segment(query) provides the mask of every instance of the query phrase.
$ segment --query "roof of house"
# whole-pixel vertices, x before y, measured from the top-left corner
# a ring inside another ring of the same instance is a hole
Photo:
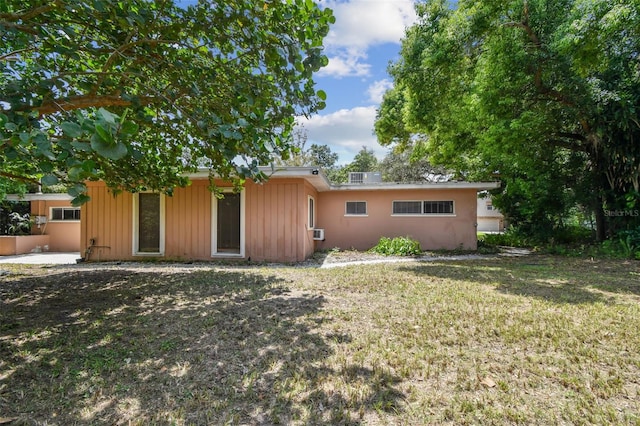
[[[450,189],[467,189],[486,190],[498,188],[501,184],[498,182],[464,182],[460,181],[403,183],[388,182],[349,184],[331,184],[323,170],[317,167],[268,167],[260,167],[260,171],[266,174],[270,179],[285,178],[302,178],[308,181],[318,192],[339,191],[360,191],[365,190],[369,191],[392,190],[425,189],[435,189],[439,190]],[[188,176],[191,178],[209,178],[209,173],[208,169],[203,169],[198,172]]]
[[[72,201],[73,197],[65,193],[28,193],[23,195],[19,194],[7,194],[5,199],[9,201]]]
[[[351,184],[331,184],[323,170],[317,167],[268,167],[260,167],[260,170],[272,179],[285,178],[302,178],[309,182],[318,192],[339,191],[378,191],[424,189],[440,190],[451,189],[474,189],[479,191],[499,188],[500,182],[467,182],[459,181],[402,183],[386,182]],[[64,200],[69,202],[74,198],[64,193],[33,193],[24,195],[8,194],[5,198],[10,201]],[[200,169],[200,171],[187,175],[191,179],[209,178],[209,169]]]
[[[465,182],[459,181],[437,182],[422,182],[408,183],[386,182],[347,184],[331,184],[322,170],[316,167],[285,167],[287,168],[276,169],[266,168],[263,170],[268,176],[271,171],[271,178],[286,177],[302,177],[311,183],[319,192],[334,191],[360,191],[364,190],[371,191],[399,190],[422,189],[467,189],[486,190],[500,187],[500,182]]]

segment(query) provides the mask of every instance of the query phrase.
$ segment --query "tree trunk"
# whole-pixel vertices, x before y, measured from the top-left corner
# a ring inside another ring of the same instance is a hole
[[[603,202],[602,197],[598,196],[596,197],[595,210],[596,234],[596,241],[601,242],[605,240],[607,235],[607,225],[605,216],[603,208]]]

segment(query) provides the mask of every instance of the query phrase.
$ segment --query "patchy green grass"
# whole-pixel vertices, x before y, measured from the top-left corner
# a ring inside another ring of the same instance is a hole
[[[13,267],[0,283],[0,418],[16,418],[18,423],[61,424],[507,424],[640,424],[640,266],[639,262],[581,260],[540,256],[355,266],[333,269],[291,267],[261,268],[146,266],[123,265],[91,271],[85,266],[62,268]]]

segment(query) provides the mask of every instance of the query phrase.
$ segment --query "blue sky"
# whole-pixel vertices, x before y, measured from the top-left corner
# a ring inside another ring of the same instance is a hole
[[[316,115],[309,118],[299,117],[298,121],[306,130],[308,138],[307,146],[313,143],[328,145],[339,157],[339,164],[348,164],[363,146],[372,149],[381,160],[389,150],[379,145],[373,132],[376,111],[384,92],[392,83],[387,71],[388,62],[396,60],[399,54],[401,40],[407,27],[415,22],[414,0],[321,0],[319,5],[333,9],[336,21],[325,40],[325,51],[330,63],[314,77],[318,87],[327,93],[327,107]]]

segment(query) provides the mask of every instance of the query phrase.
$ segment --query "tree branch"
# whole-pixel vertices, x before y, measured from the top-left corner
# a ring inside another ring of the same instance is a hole
[[[15,180],[31,183],[38,185],[40,184],[40,181],[33,178],[31,178],[24,176],[16,175],[12,173],[1,171],[0,172],[0,176],[10,179]]]
[[[577,134],[560,132],[554,135],[558,137],[563,139],[553,139],[549,141],[556,147],[567,149],[568,151],[589,153],[590,151],[588,147],[581,143],[572,143],[565,139],[571,139],[577,142],[586,142],[587,140],[584,136]]]
[[[106,72],[108,68],[110,68],[113,63],[118,56],[124,56],[123,53],[133,47],[146,44],[150,45],[167,44],[178,44],[182,43],[178,40],[172,40],[150,39],[142,39],[131,42],[126,43],[114,50],[103,66],[102,72]],[[127,37],[130,39],[131,36]]]
[[[56,0],[44,5],[31,10],[21,14],[19,13],[4,13],[0,14],[0,19],[4,19],[11,22],[15,22],[20,21],[24,22],[29,20],[37,16],[57,8],[64,3],[60,0]]]
[[[19,59],[17,55],[21,53],[27,52],[31,50],[34,50],[34,47],[31,47],[27,48],[21,49],[14,51],[12,51],[0,56],[0,61],[16,61]]]
[[[130,106],[134,103],[116,95],[95,95],[81,95],[64,99],[58,99],[43,102],[39,107],[30,107],[22,110],[37,110],[40,117],[57,112],[69,111],[94,107],[107,107],[114,106],[123,107]],[[160,99],[156,97],[140,97],[138,101],[142,104],[152,104]]]
[[[528,2],[525,0],[524,4],[523,17],[522,22],[514,22],[506,23],[505,26],[510,27],[514,27],[523,29],[532,43],[539,49],[542,45],[540,39],[532,28],[529,22],[530,15],[529,11]]]
[[[2,21],[1,23],[0,21],[0,26],[7,27],[11,27],[16,29],[19,31],[27,33],[34,35],[38,35],[40,33],[39,32],[31,27],[25,25],[17,24],[13,22],[6,21]]]

